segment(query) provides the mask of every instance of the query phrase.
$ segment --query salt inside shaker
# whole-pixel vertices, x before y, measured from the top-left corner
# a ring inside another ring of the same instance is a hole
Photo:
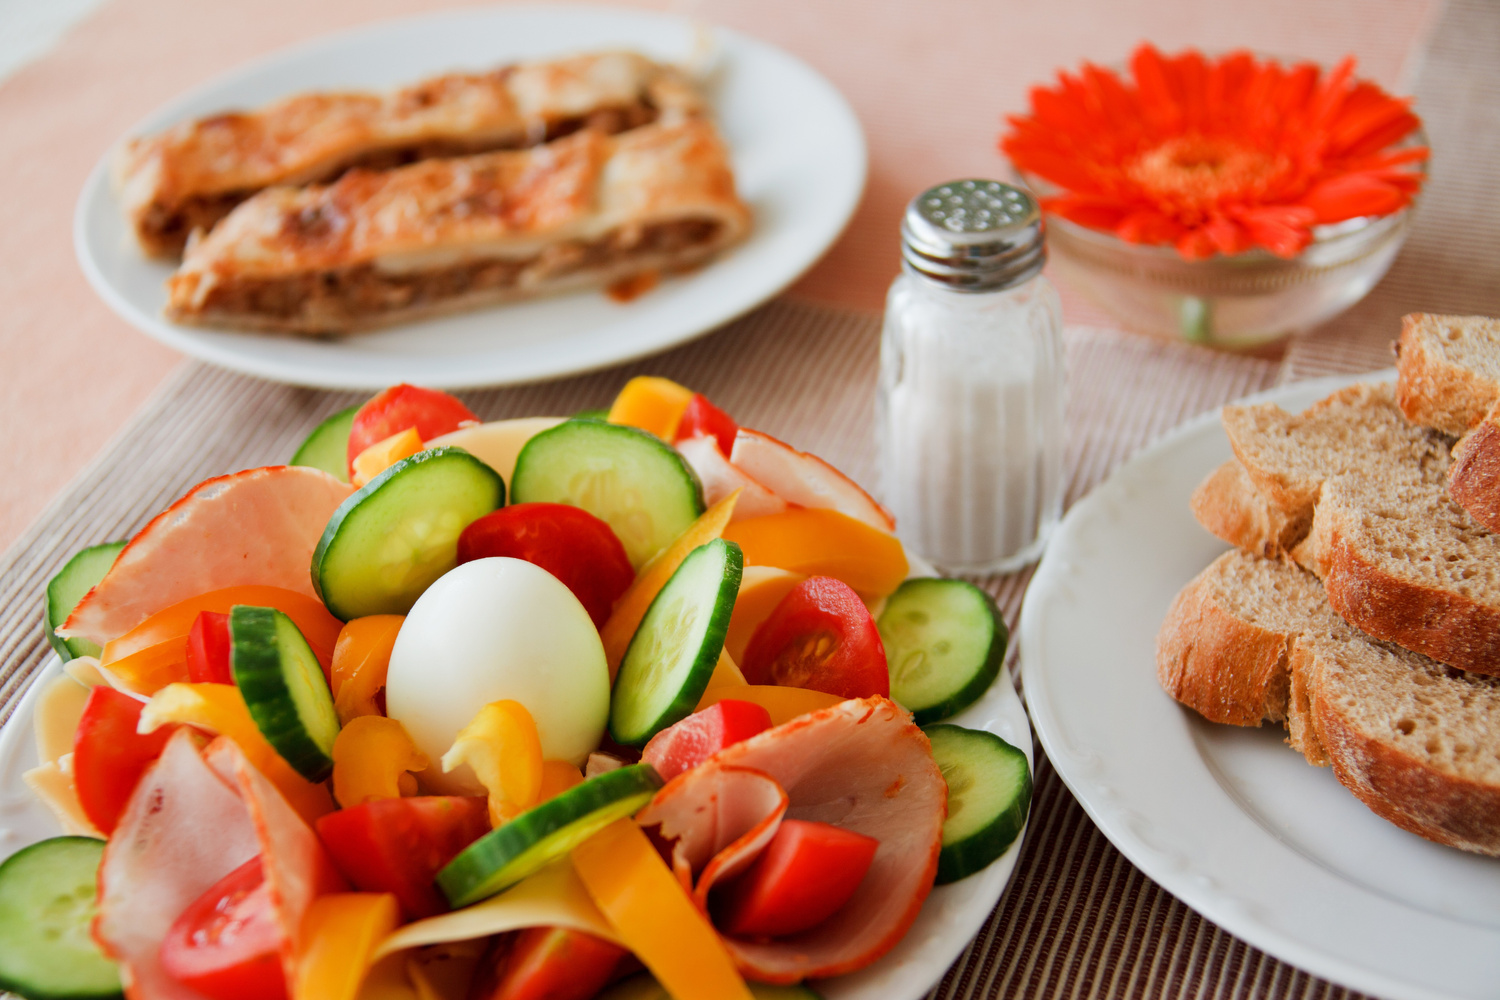
[[[1060,306],[1055,289],[1041,273],[1046,257],[1039,207],[1027,193],[994,180],[960,180],[926,190],[909,204],[902,223],[903,270],[889,291],[883,329],[877,407],[877,431],[885,503],[893,510],[902,542],[938,566],[957,573],[1009,572],[1037,558],[1061,513],[1064,383]]]

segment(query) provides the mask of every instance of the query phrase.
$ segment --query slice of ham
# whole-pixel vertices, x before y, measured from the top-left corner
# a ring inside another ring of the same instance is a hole
[[[947,789],[927,739],[905,710],[883,697],[847,701],[798,718],[729,747],[667,784],[637,817],[641,824],[659,823],[661,836],[675,830],[687,863],[708,856],[706,845],[735,845],[714,874],[715,881],[741,868],[758,852],[760,828],[746,818],[765,808],[758,800],[741,806],[724,803],[725,794],[742,794],[754,784],[741,776],[726,777],[725,771],[756,771],[774,780],[789,796],[785,817],[830,823],[874,838],[881,843],[869,870],[850,901],[820,926],[798,935],[766,942],[723,938],[741,970],[748,978],[777,984],[851,972],[878,960],[904,936],[933,886],[946,810]],[[742,808],[745,814],[735,823],[720,820]]]
[[[740,428],[729,460],[733,467],[760,484],[789,504],[807,508],[836,510],[882,531],[891,532],[895,526],[894,518],[864,490],[842,473],[818,457],[798,450],[775,438],[757,431]]]
[[[733,464],[724,456],[716,437],[705,434],[679,441],[675,446],[699,477],[703,485],[706,503],[711,507],[738,489],[743,490],[735,506],[731,521],[779,513],[787,509],[787,502]]]
[[[199,594],[232,586],[256,584],[279,586],[315,597],[310,574],[311,556],[331,515],[354,489],[321,470],[303,467],[278,466],[253,469],[204,481],[146,525],[123,550],[103,580],[84,597],[57,633],[65,637],[82,636],[102,644],[130,630],[155,612]]]
[[[202,1000],[202,996],[168,975],[160,965],[158,950],[175,918],[215,883],[262,851],[255,827],[236,790],[204,763],[195,734],[183,727],[169,740],[160,758],[143,775],[105,849],[99,871],[99,903],[92,934],[106,955],[119,962],[129,1000]]]
[[[715,882],[741,871],[754,859],[774,835],[789,804],[788,795],[770,775],[749,768],[717,767],[708,772],[690,795],[660,795],[636,816],[642,827],[657,826],[657,836],[671,844],[671,864],[675,875],[706,913],[707,893]]]

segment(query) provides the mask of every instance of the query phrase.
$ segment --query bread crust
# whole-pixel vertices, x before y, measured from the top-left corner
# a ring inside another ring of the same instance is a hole
[[[1460,329],[1469,324],[1496,322],[1484,317],[1464,317],[1414,313],[1403,317],[1401,333],[1396,346],[1398,360],[1397,401],[1408,420],[1417,425],[1435,428],[1453,436],[1462,435],[1484,418],[1500,397],[1500,387],[1490,380],[1441,356],[1433,347],[1447,329]]]
[[[1449,469],[1448,489],[1452,498],[1470,514],[1474,520],[1492,532],[1500,533],[1500,402],[1496,403],[1485,418],[1468,432],[1453,449],[1453,462]]]
[[[1311,525],[1311,511],[1292,514],[1267,501],[1238,459],[1230,459],[1213,471],[1194,491],[1190,500],[1191,510],[1199,523],[1217,537],[1245,551],[1267,557],[1274,557],[1290,551],[1305,536]]]

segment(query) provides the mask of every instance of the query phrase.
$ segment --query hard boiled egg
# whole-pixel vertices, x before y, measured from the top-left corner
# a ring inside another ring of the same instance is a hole
[[[439,762],[457,734],[486,703],[511,698],[526,707],[537,724],[544,758],[566,760],[580,766],[601,740],[609,710],[610,684],[603,646],[586,610],[566,586],[538,565],[512,558],[494,557],[475,560],[457,567],[434,582],[414,604],[401,627],[391,655],[386,686],[387,715],[399,721],[433,764],[421,778],[434,791],[449,794],[484,794],[484,790],[466,766],[444,775]]]

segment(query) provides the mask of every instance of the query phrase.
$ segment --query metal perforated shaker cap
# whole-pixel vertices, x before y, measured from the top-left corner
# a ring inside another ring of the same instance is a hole
[[[1035,200],[1023,190],[992,180],[964,179],[936,186],[915,197],[907,207],[902,224],[902,252],[905,265],[920,275],[958,291],[991,292],[1019,285],[1041,271],[1046,255],[1041,215]]]

